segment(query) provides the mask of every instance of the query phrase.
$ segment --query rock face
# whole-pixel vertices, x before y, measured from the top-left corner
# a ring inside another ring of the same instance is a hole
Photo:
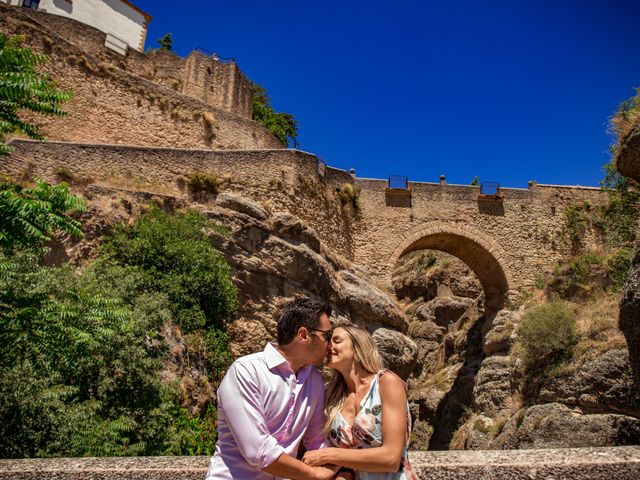
[[[576,371],[566,375],[559,375],[545,380],[540,391],[539,400],[543,402],[559,402],[571,406],[577,406],[583,411],[592,413],[613,412],[640,417],[640,401],[634,382],[629,362],[629,356],[626,350],[611,350],[584,364]]]
[[[511,449],[556,448],[631,445],[640,443],[640,420],[636,418],[614,414],[584,414],[574,411],[559,403],[552,403],[543,405],[535,405],[521,410],[509,420],[500,433],[490,444],[490,449]]]
[[[617,161],[617,170],[623,175],[632,178],[637,181],[640,181],[640,123],[628,134],[619,151]]]
[[[507,310],[500,310],[488,318],[482,328],[483,342],[483,352],[488,356],[501,352],[508,352],[510,349],[514,340],[515,325],[517,324],[521,316],[521,312],[515,312]]]
[[[405,381],[413,369],[417,360],[418,348],[415,342],[408,337],[399,332],[385,328],[378,328],[373,334],[373,338],[386,361],[389,368],[399,375]]]
[[[476,298],[482,294],[482,287],[476,276],[465,263],[455,257],[442,252],[432,251],[416,251],[403,256],[397,265],[392,282],[398,298],[416,299],[420,297],[427,301],[436,297],[438,293],[438,286],[448,286],[452,295],[463,297]]]
[[[391,298],[371,283],[362,272],[345,261],[325,254],[315,231],[309,228],[298,218],[286,212],[277,212],[271,215],[260,205],[236,195],[222,194],[217,197],[214,208],[208,206],[204,213],[213,220],[229,229],[228,235],[213,231],[209,233],[212,242],[223,254],[232,267],[233,280],[239,291],[240,307],[238,318],[228,327],[232,338],[232,351],[236,357],[263,349],[265,341],[275,338],[277,319],[282,306],[297,296],[302,295],[330,301],[334,307],[336,316],[368,328],[374,335],[389,367],[405,379],[411,371],[416,361],[418,347],[412,340],[400,332],[406,332],[408,325],[402,312]]]
[[[483,360],[475,380],[475,385],[473,391],[473,409],[491,418],[495,417],[509,408],[508,402],[511,397],[512,387],[511,375],[512,365],[511,358],[507,355],[494,355]]]
[[[633,370],[638,391],[640,391],[640,247],[636,252],[625,286],[620,306],[619,326],[626,338],[629,350],[631,365]],[[617,170],[623,175],[631,178],[640,183],[640,124],[636,123],[626,136],[622,138],[618,151],[616,162]]]
[[[640,248],[636,253],[625,286],[620,305],[619,327],[623,332],[626,338],[629,350],[630,361],[634,374],[637,389],[640,391]]]

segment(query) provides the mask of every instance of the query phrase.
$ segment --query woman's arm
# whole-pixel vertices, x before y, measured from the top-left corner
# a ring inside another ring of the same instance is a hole
[[[404,382],[396,375],[390,372],[379,377],[379,386],[382,403],[382,426],[383,444],[379,447],[356,449],[328,448],[306,452],[303,458],[304,462],[312,466],[328,464],[333,464],[370,472],[394,472],[398,471],[404,447],[406,442],[407,416],[407,398]]]

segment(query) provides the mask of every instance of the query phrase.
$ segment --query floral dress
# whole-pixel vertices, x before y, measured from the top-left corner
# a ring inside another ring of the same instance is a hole
[[[331,445],[341,448],[368,448],[381,446],[383,442],[382,433],[382,403],[379,391],[379,378],[387,370],[380,370],[372,381],[367,394],[362,400],[359,411],[355,418],[353,426],[349,424],[338,411],[331,424],[329,432]],[[406,446],[405,446],[399,470],[393,473],[356,471],[356,478],[362,480],[418,480],[409,463]],[[411,421],[407,405],[407,442],[411,428]]]

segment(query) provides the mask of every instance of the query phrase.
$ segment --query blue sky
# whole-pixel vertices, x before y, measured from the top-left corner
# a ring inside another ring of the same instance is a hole
[[[633,95],[640,82],[640,48],[640,1],[428,1],[295,1],[277,0],[186,2],[132,1],[153,16],[147,38],[147,46],[156,47],[158,38],[172,31],[176,53],[185,56],[197,46],[237,60],[245,75],[268,89],[275,110],[293,113],[298,120],[300,148],[318,155],[333,167],[355,168],[359,177],[386,178],[389,174],[404,175],[415,181],[435,181],[444,173],[450,183],[468,184],[477,175],[481,181],[499,181],[503,186],[524,187],[531,178],[543,183],[598,185],[612,139],[607,122],[619,103]]]

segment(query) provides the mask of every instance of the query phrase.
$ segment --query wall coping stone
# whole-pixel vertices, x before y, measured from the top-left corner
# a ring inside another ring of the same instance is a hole
[[[637,480],[640,476],[640,446],[619,447],[477,451],[410,451],[410,459],[414,470],[421,480],[457,479],[530,480],[561,478],[568,480]],[[77,480],[89,478],[96,480],[120,479],[125,480],[179,480],[204,479],[209,463],[209,456],[187,457],[118,457],[84,458],[20,459],[0,460],[0,479],[29,479],[54,478],[58,480]]]
[[[81,147],[100,148],[110,148],[140,150],[157,151],[185,151],[221,153],[232,152],[289,152],[312,156],[317,158],[317,155],[303,150],[287,148],[277,149],[270,148],[260,149],[227,149],[223,150],[203,148],[169,147],[121,144],[101,143],[83,143],[71,141],[50,140],[45,142],[36,140],[16,138],[9,140],[8,144],[16,145],[22,143],[54,144],[73,145]],[[557,188],[562,188],[578,190],[588,190],[592,191],[601,190],[600,187],[542,184],[536,184],[536,187]],[[438,182],[431,182],[409,181],[408,184],[427,185],[442,187],[453,187],[457,188],[462,187],[472,189],[478,189],[478,186],[455,184],[449,184],[443,185]],[[356,181],[375,182],[381,182],[386,183],[388,179],[383,179],[356,177]],[[501,190],[510,191],[528,191],[532,189],[528,188],[507,187],[501,187]],[[328,165],[327,168],[337,172],[347,173],[349,171]]]

